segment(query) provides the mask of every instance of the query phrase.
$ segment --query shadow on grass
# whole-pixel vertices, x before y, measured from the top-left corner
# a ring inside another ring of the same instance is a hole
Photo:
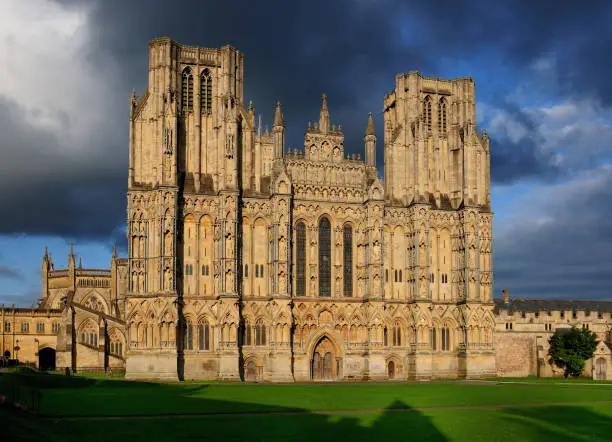
[[[8,438],[0,440],[44,441],[113,441],[144,440],[148,442],[181,440],[240,441],[275,441],[279,440],[304,441],[379,441],[394,440],[442,441],[451,440],[518,440],[557,441],[608,440],[612,430],[612,419],[599,413],[595,405],[579,406],[549,406],[489,408],[462,410],[430,410],[422,412],[399,400],[394,400],[379,412],[357,411],[348,412],[310,411],[320,407],[320,391],[309,399],[310,389],[293,390],[292,394],[304,394],[303,400],[287,399],[286,386],[256,386],[233,384],[222,390],[209,388],[209,384],[137,382],[44,375],[0,378],[0,385],[7,385],[14,381],[40,392],[42,398],[41,413],[45,418],[0,409],[0,419],[17,423],[8,427]],[[300,403],[300,407],[291,407],[293,401]],[[338,390],[329,389],[329,394],[338,394]],[[610,412],[608,408],[600,412]]]
[[[556,440],[571,441],[598,440],[606,441],[610,440],[612,432],[612,418],[593,411],[595,406],[564,406],[535,407],[531,408],[507,408],[503,410],[505,420],[519,431],[529,434],[531,440]]]
[[[197,396],[198,392],[208,387],[208,384],[171,384],[104,380],[46,375],[19,377],[18,382],[40,391],[42,398],[41,417],[12,410],[0,410],[0,416],[11,416],[17,424],[12,428],[20,434],[8,434],[8,440],[35,441],[112,441],[144,440],[148,442],[177,440],[270,441],[284,440],[299,441],[371,441],[400,440],[447,441],[444,435],[420,412],[399,401],[394,401],[385,410],[375,413],[312,412],[304,409],[257,403],[257,398],[250,398],[251,402],[228,401]],[[169,401],[173,401],[171,415],[161,414]],[[242,389],[248,394],[248,386],[236,385]],[[44,405],[47,398],[52,396],[53,400]]]

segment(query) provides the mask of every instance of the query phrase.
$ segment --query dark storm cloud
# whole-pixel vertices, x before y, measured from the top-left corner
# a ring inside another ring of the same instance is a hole
[[[126,172],[121,159],[114,155],[118,149],[111,146],[67,152],[59,146],[56,134],[52,131],[38,128],[27,123],[20,116],[23,112],[17,103],[0,98],[0,131],[3,135],[2,144],[2,160],[0,164],[0,195],[3,215],[0,219],[0,233],[54,234],[75,237],[107,238],[113,227],[124,222]]]
[[[287,124],[288,146],[300,147],[307,120],[317,120],[321,93],[328,93],[332,122],[344,125],[347,151],[363,153],[363,134],[368,112],[373,110],[379,131],[378,164],[382,168],[382,97],[394,87],[395,73],[418,69],[429,75],[439,74],[441,59],[462,61],[479,55],[487,61],[475,67],[474,76],[489,65],[508,65],[519,73],[544,53],[555,52],[560,85],[567,94],[591,93],[612,104],[608,78],[612,75],[608,59],[600,53],[609,46],[611,32],[605,2],[535,2],[524,0],[495,2],[495,7],[480,1],[463,2],[439,0],[422,2],[382,1],[278,1],[262,3],[250,1],[221,2],[119,0],[91,1],[61,0],[67,8],[84,3],[93,8],[88,30],[92,37],[85,50],[88,63],[96,70],[115,62],[119,67],[117,82],[107,93],[117,102],[116,112],[106,115],[108,134],[92,134],[87,152],[75,158],[56,155],[54,134],[29,127],[18,118],[9,118],[10,103],[0,103],[0,131],[16,139],[11,157],[34,158],[34,164],[5,166],[3,186],[18,183],[11,195],[2,194],[6,215],[0,222],[0,231],[122,238],[113,233],[125,218],[125,175],[127,168],[127,95],[134,86],[140,94],[146,86],[147,52],[149,39],[166,35],[186,44],[214,47],[230,43],[245,53],[245,93],[269,125],[272,119],[275,101],[280,99]],[[507,183],[527,177],[550,176],[548,158],[539,158],[535,148],[539,140],[535,137],[516,146],[508,138],[493,139],[492,180]],[[28,173],[28,179],[12,179],[14,175]]]
[[[323,1],[301,2],[267,2],[265,8],[259,3],[250,1],[236,2],[153,2],[138,1],[122,2],[104,1],[95,12],[96,46],[92,52],[94,59],[114,58],[130,70],[127,77],[142,90],[144,86],[147,42],[153,37],[167,35],[185,44],[217,47],[229,43],[245,53],[245,92],[247,100],[253,100],[257,112],[263,113],[265,123],[271,124],[276,101],[280,99],[288,129],[288,144],[300,148],[307,121],[317,119],[322,93],[328,93],[332,122],[344,125],[347,138],[346,144],[352,152],[363,151],[363,133],[369,111],[378,112],[382,107],[382,97],[394,87],[394,73],[417,68],[426,68],[430,65],[420,48],[401,43],[402,23],[384,6],[389,2]],[[397,13],[405,8],[398,4],[394,6]]]
[[[526,133],[518,139],[513,138],[507,123],[504,127],[505,131],[491,137],[491,179],[494,184],[509,184],[521,179],[537,178],[543,180],[548,180],[560,177],[563,171],[555,164],[554,153],[541,151],[541,147],[545,140],[540,132],[538,123],[527,113],[514,103],[501,99],[496,102],[497,108],[502,110],[511,122],[517,125]]]
[[[612,168],[606,168],[593,174],[593,179],[577,183],[574,188],[561,189],[547,195],[542,203],[548,206],[545,220],[540,223],[529,223],[532,219],[525,209],[525,223],[518,223],[498,237],[495,247],[495,278],[497,291],[509,287],[518,296],[552,298],[612,299],[612,274],[610,267],[612,260],[612,207],[608,202],[612,200]]]

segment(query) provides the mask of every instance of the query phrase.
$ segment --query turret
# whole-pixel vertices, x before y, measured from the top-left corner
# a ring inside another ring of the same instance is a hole
[[[70,287],[73,291],[74,290],[76,286],[76,274],[75,276],[76,268],[76,260],[75,255],[73,250],[73,246],[71,243],[68,258],[68,273],[70,281]]]
[[[366,155],[366,165],[376,167],[376,136],[375,127],[373,121],[373,115],[370,111],[369,115],[364,138]]]
[[[45,299],[48,295],[48,284],[49,272],[51,268],[51,261],[48,252],[47,246],[45,246],[45,251],[42,262],[42,267],[41,271],[42,279],[42,298]]]
[[[280,102],[277,102],[273,127],[273,143],[274,161],[282,158],[284,150],[284,137],[285,125],[282,114],[280,106]]]

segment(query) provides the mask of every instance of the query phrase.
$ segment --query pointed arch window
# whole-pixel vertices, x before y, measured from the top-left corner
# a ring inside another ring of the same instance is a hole
[[[212,112],[212,77],[210,71],[205,68],[200,77],[200,110],[202,115],[210,115]]]
[[[198,350],[210,350],[210,327],[207,321],[203,321],[205,322],[199,324],[198,329]]]
[[[322,218],[319,224],[319,297],[331,297],[331,226],[329,220],[326,218]]]
[[[438,107],[438,126],[439,130],[441,133],[445,133],[447,129],[447,110],[446,101],[444,97],[442,97],[439,102]]]
[[[263,320],[259,319],[256,324],[255,329],[256,342],[255,343],[256,345],[261,346],[266,345],[266,330],[265,325],[263,322]]]
[[[353,287],[353,268],[352,251],[353,241],[352,228],[349,224],[344,227],[343,238],[343,255],[344,277],[343,287],[344,289],[344,297],[352,297]]]
[[[296,296],[305,296],[306,288],[306,228],[304,222],[299,222],[296,226]]]
[[[401,333],[401,324],[398,322],[396,322],[393,327],[393,346],[401,346],[401,340],[402,342]]]
[[[424,101],[423,104],[423,112],[427,131],[431,131],[432,127],[432,111],[431,100],[430,96],[426,96]]]
[[[188,66],[183,70],[182,77],[182,107],[183,111],[190,112],[193,110],[193,75],[191,70]]]
[[[193,350],[193,328],[194,328],[191,322],[187,321],[184,328],[184,350]]]

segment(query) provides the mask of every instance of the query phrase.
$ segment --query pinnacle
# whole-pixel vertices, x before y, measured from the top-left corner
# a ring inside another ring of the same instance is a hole
[[[372,112],[369,112],[368,123],[367,122],[366,133],[365,131],[366,136],[371,135],[376,135],[375,128],[373,121],[373,116]]]
[[[277,101],[275,114],[274,125],[275,126],[283,126],[284,124],[283,118],[280,106],[280,101]]]

